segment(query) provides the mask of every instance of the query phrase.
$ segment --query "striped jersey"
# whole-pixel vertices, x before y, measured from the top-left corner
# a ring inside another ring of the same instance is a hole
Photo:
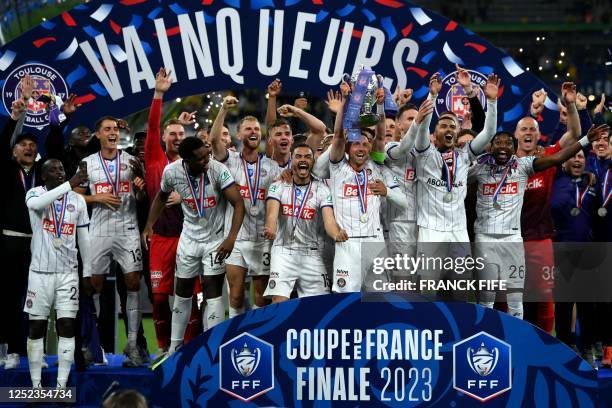
[[[415,221],[416,217],[416,181],[415,158],[413,152],[396,156],[396,153],[400,144],[399,142],[390,142],[385,145],[385,164],[396,177],[399,185],[408,203],[408,208],[403,208],[399,207],[390,202],[387,203],[387,222],[404,221]]]

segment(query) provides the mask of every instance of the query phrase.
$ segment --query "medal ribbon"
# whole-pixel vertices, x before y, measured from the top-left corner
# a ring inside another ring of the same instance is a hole
[[[498,201],[498,197],[504,185],[510,170],[510,166],[505,166],[505,168],[500,181],[496,186],[493,196],[493,202],[497,202]]]
[[[602,191],[602,197],[603,201],[602,208],[605,208],[610,201],[612,197],[612,188],[608,190],[608,184],[612,170],[612,169],[608,169],[606,173],[606,175],[603,182]]]
[[[32,168],[32,172],[28,175],[26,176],[25,172],[22,168],[19,173],[21,181],[25,191],[27,192],[28,191],[34,186],[35,182],[35,170],[36,169]]]
[[[105,159],[102,156],[101,152],[98,153],[99,159],[102,165],[103,170],[106,178],[113,190],[114,195],[119,196],[120,172],[121,174],[120,165],[120,159],[119,161],[120,155],[118,150],[115,157],[112,161],[116,163],[115,170],[115,180],[113,180],[111,173]]]
[[[188,171],[187,166],[183,160],[182,166],[185,172],[186,177],[190,192],[193,198],[197,213],[200,218],[205,218],[205,207],[204,203],[206,183],[206,176],[202,173],[199,177],[199,182],[196,182],[195,188]]]
[[[587,183],[587,186],[581,191],[580,191],[578,183],[576,183],[575,190],[576,208],[580,209],[583,203],[583,202],[587,195],[586,193],[589,189],[589,185]]]
[[[52,221],[55,229],[55,236],[59,239],[61,239],[63,223],[65,215],[66,209],[67,194],[64,194],[61,199],[61,204],[59,216],[56,211],[55,202],[50,204],[51,213],[52,217]]]
[[[295,194],[296,190],[296,186],[293,182],[292,191],[292,199],[291,197],[292,205],[292,220],[293,232],[294,232],[301,217],[305,208],[305,205],[311,191],[312,181],[310,181],[307,187],[301,203],[298,210],[296,215],[296,201],[297,195]]]
[[[365,169],[362,169],[359,173],[355,172],[355,179],[357,184],[358,192],[358,196],[360,204],[360,209],[362,214],[367,214],[367,178]],[[363,174],[364,178],[363,188],[359,181],[359,174]]]
[[[452,154],[453,159],[450,168],[443,154],[442,158],[443,160],[443,168],[447,183],[447,189],[449,193],[452,192],[454,177],[455,173],[456,174],[458,162],[457,157],[459,156],[454,148]]]
[[[248,165],[246,161],[241,154],[242,165],[243,163],[243,169],[247,183],[250,195],[250,199],[252,207],[256,207],[257,203],[257,194],[259,190],[260,182],[261,167],[259,154],[255,163],[254,179],[251,183],[251,179],[248,174]]]

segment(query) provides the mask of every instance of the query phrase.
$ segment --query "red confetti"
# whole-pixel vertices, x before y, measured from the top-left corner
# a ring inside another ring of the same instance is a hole
[[[180,33],[180,26],[177,26],[172,28],[166,29],[166,33],[168,37],[170,37],[176,35]],[[157,32],[153,33],[153,36],[157,36]]]
[[[81,104],[87,103],[92,101],[96,99],[96,97],[94,94],[90,93],[83,96],[80,96],[76,97],[74,102],[76,105]]]
[[[445,29],[445,31],[453,31],[457,28],[458,24],[454,21],[450,20]]]
[[[412,30],[413,28],[413,23],[408,24],[406,27],[402,29],[402,35],[405,37],[407,37]]]
[[[395,8],[400,8],[404,6],[401,2],[393,0],[375,0],[375,2],[388,7]]]
[[[70,14],[67,12],[63,12],[62,15],[62,17],[66,25],[71,26],[77,26],[77,24]]]
[[[504,86],[500,86],[498,90],[498,97],[499,99],[502,95],[504,91]]]
[[[54,37],[47,37],[43,38],[33,41],[33,45],[37,48],[41,48],[40,47],[48,42],[52,41],[56,41],[58,40]]]
[[[487,47],[476,43],[469,42],[464,44],[464,46],[467,46],[473,48],[478,52],[482,54],[484,52],[487,50]]]
[[[406,68],[406,71],[412,71],[414,72],[422,78],[426,77],[428,75],[428,71],[415,67],[410,67]]]
[[[362,31],[354,29],[352,31],[352,37],[359,38],[363,37],[362,36]],[[342,28],[340,28],[340,32],[344,32],[344,29]]]
[[[120,33],[122,28],[112,20],[110,20],[110,25],[113,31],[117,34],[119,34]]]
[[[202,0],[202,5],[207,6],[211,5],[212,4],[214,0]]]
[[[148,0],[121,0],[119,3],[125,6],[130,6],[142,3]]]
[[[537,121],[539,122],[543,122],[544,120],[544,118],[540,115],[538,115]]]
[[[323,0],[312,0],[312,3],[316,5],[322,5],[324,4]]]

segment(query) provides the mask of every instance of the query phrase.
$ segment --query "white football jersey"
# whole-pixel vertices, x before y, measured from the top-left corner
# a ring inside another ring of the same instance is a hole
[[[282,246],[286,248],[307,248],[324,250],[326,237],[323,221],[322,212],[322,207],[333,207],[331,192],[323,181],[313,180],[305,203],[298,218],[298,212],[301,208],[308,185],[302,186],[280,182],[273,183],[268,190],[267,200],[272,199],[278,201],[280,205],[276,237],[272,246]]]
[[[86,202],[82,196],[72,191],[70,191],[52,203],[56,212],[56,221],[59,225],[59,217],[63,199],[65,207],[64,217],[61,228],[61,248],[55,248],[53,243],[56,238],[56,229],[53,218],[51,205],[40,211],[29,209],[29,216],[33,233],[31,244],[31,260],[30,269],[37,272],[77,273],[78,267],[76,240],[77,228],[87,228],[89,224]],[[40,196],[47,191],[45,187],[40,186],[29,190],[26,196],[26,202],[31,198]]]
[[[529,177],[534,173],[533,166],[534,156],[515,158],[516,166],[510,170],[498,196],[497,202],[500,208],[495,208],[493,198],[497,187],[502,179],[504,167],[487,164],[475,164],[470,169],[469,176],[470,180],[475,179],[478,183],[477,202],[476,207],[477,219],[474,225],[474,233],[497,234],[521,234],[521,213],[524,194]]]
[[[391,202],[387,202],[387,221],[391,223],[395,221],[415,221],[416,217],[416,181],[415,158],[413,152],[402,155],[396,156],[400,142],[390,142],[385,145],[385,164],[395,176],[408,204],[408,208],[402,208],[395,205]]]
[[[245,204],[245,215],[237,240],[254,241],[258,241],[263,239],[263,230],[265,222],[265,200],[268,188],[275,180],[282,170],[276,162],[260,153],[258,162],[260,169],[259,186],[255,186],[254,182],[255,180],[258,166],[254,163],[243,162],[241,153],[228,151],[228,158],[221,163],[226,165],[237,184]],[[256,201],[257,215],[252,215],[252,206],[251,194],[248,180],[250,180],[250,184],[256,192]],[[227,206],[225,223],[229,227],[233,213],[233,206]]]
[[[93,236],[101,236],[106,237],[131,235],[138,232],[136,201],[133,182],[134,176],[130,163],[134,156],[122,151],[118,151],[118,159],[104,160],[98,152],[83,159],[87,164],[87,172],[89,179],[89,188],[92,195],[115,192],[112,184],[116,182],[117,173],[119,172],[118,195],[121,199],[121,205],[116,209],[111,209],[103,204],[93,203],[92,208],[91,226],[90,231]],[[102,160],[106,163],[109,175],[106,175]]]
[[[227,201],[223,195],[223,190],[231,186],[236,182],[225,165],[213,160],[209,160],[207,172],[195,178],[188,175],[183,164],[185,162],[181,159],[167,165],[163,172],[160,190],[168,194],[175,190],[181,197],[181,204],[184,217],[182,233],[192,240],[200,242],[205,241],[210,241],[224,235],[225,214],[227,205]],[[204,187],[204,195],[203,199],[205,224],[201,225],[196,205],[196,201],[199,194],[201,182]],[[194,188],[195,198],[191,188]],[[192,186],[190,189],[190,181]]]

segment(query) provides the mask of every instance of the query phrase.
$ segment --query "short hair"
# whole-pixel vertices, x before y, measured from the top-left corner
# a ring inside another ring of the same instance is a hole
[[[469,135],[468,134],[474,137],[478,134],[474,131],[470,129],[461,129],[457,134],[457,139],[465,135]]]
[[[518,147],[518,140],[514,135],[513,133],[506,131],[501,130],[496,133],[495,133],[490,142],[491,145],[493,145],[496,138],[500,136],[507,136],[511,138],[513,143],[513,144],[515,151]]]
[[[200,138],[194,137],[187,137],[180,143],[179,148],[179,154],[183,159],[187,160],[191,160],[194,156],[193,152],[198,149],[204,146],[204,142]]]
[[[277,127],[285,126],[285,125],[290,127],[291,128],[290,124],[286,119],[282,118],[278,118],[269,126],[270,130]]]
[[[165,131],[168,126],[175,125],[179,125],[183,126],[181,122],[177,119],[175,118],[174,118],[167,120],[164,124],[162,128],[163,131]]]
[[[367,138],[370,140],[372,140],[376,138],[375,131],[371,130],[373,129],[365,128],[361,128],[360,131],[361,135],[365,133]]]
[[[395,120],[399,120],[403,113],[409,110],[414,110],[418,111],[418,107],[415,105],[411,103],[407,103],[400,106],[395,117]]]
[[[72,135],[79,135],[77,134],[85,130],[89,131],[91,130],[87,127],[82,125],[79,125],[72,129],[70,133]]]
[[[293,136],[293,143],[296,144],[305,143],[307,139],[307,136],[304,134],[300,134],[302,133],[294,135]]]
[[[137,132],[135,133],[133,138],[134,142],[138,140],[146,140],[147,133],[140,131],[142,132]]]
[[[61,165],[62,164],[60,160],[54,158],[50,158],[45,161],[41,167],[41,176],[46,179],[46,177],[49,171],[51,166],[58,161]]]
[[[302,143],[297,143],[292,146],[291,151],[292,156],[294,152],[297,148],[308,148],[314,156],[314,152],[315,153],[311,146],[305,143],[301,142]]]
[[[238,129],[239,131],[244,122],[249,121],[255,121],[259,122],[259,121],[256,117],[251,115],[246,115],[248,116],[245,116],[241,119],[240,120],[238,124]]]
[[[104,121],[108,120],[116,122],[118,122],[118,119],[112,116],[104,116],[97,120],[95,124],[95,130],[96,132],[100,130]]]

